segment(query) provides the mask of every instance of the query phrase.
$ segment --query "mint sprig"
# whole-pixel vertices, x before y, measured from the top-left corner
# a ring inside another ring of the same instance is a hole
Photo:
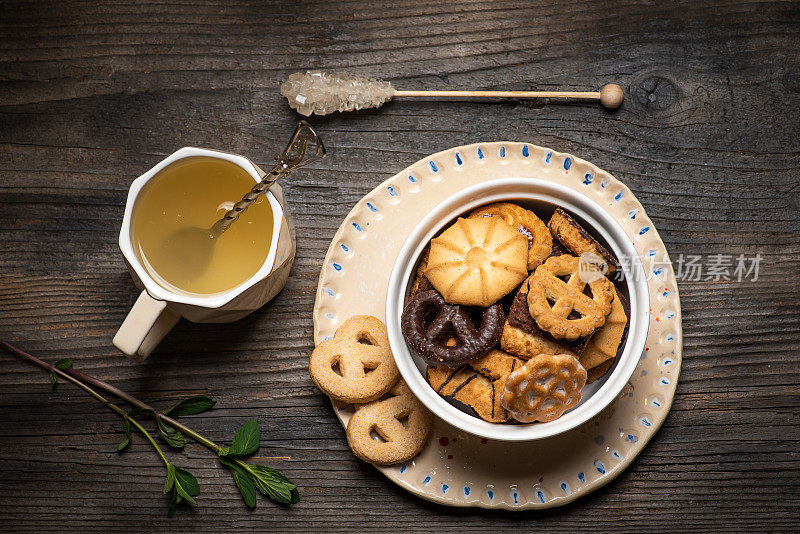
[[[137,430],[152,446],[166,467],[166,480],[162,495],[168,495],[168,514],[170,518],[182,503],[196,504],[196,498],[200,493],[200,486],[195,476],[187,470],[170,463],[155,439],[136,418],[146,418],[155,420],[158,436],[173,449],[181,449],[186,445],[188,437],[217,453],[220,463],[229,469],[246,505],[251,509],[256,508],[256,491],[279,503],[288,505],[299,502],[299,492],[296,485],[279,472],[266,466],[246,463],[245,459],[257,451],[260,443],[260,430],[256,419],[249,420],[238,429],[229,447],[223,447],[206,438],[174,418],[202,413],[214,407],[215,401],[207,396],[195,396],[184,399],[165,411],[161,412],[119,389],[95,378],[74,370],[72,360],[68,358],[61,359],[51,365],[1,340],[0,345],[5,346],[8,350],[49,371],[51,384],[55,385],[60,377],[71,382],[119,415],[123,420],[123,439],[116,448],[120,452],[126,450],[132,442],[132,430]],[[99,389],[118,397],[132,406],[128,412],[109,401],[93,388]]]
[[[284,504],[293,504],[299,502],[299,492],[296,486],[287,478],[269,467],[245,463],[244,458],[249,457],[257,451],[260,440],[260,431],[256,419],[251,419],[238,429],[229,448],[221,448],[218,452],[221,463],[229,468],[245,502],[250,508],[254,508],[256,501],[256,489],[264,495],[277,502]]]

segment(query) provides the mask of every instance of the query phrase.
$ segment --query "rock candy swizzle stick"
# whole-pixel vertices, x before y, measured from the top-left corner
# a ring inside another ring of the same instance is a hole
[[[281,85],[280,92],[288,101],[290,106],[302,114],[308,116],[312,114],[323,115],[338,111],[348,111],[379,107],[393,98],[499,98],[525,99],[538,98],[599,100],[607,109],[615,109],[621,105],[624,95],[620,86],[616,84],[607,84],[599,91],[578,92],[568,91],[416,91],[396,90],[390,82],[371,78],[365,78],[343,74],[336,74],[317,71],[295,72]]]

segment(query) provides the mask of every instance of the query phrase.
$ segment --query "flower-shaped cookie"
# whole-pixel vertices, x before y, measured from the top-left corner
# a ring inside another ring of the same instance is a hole
[[[528,243],[526,238],[498,217],[467,219],[460,218],[438,237],[431,240],[431,244],[426,276],[448,303],[487,307],[510,292],[527,276]]]

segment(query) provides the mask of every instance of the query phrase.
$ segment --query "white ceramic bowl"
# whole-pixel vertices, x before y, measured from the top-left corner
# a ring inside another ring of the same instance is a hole
[[[544,438],[571,430],[592,418],[611,403],[620,393],[630,378],[644,350],[649,321],[649,293],[642,263],[633,245],[623,230],[609,214],[591,199],[554,182],[528,178],[503,178],[468,187],[439,204],[420,221],[407,238],[396,259],[389,279],[386,303],[386,321],[390,345],[402,376],[416,396],[436,415],[457,428],[478,436],[505,441],[524,441]],[[408,348],[401,331],[401,316],[408,287],[412,280],[418,259],[429,240],[458,217],[479,206],[500,201],[512,201],[545,214],[560,206],[587,226],[592,233],[603,241],[622,264],[630,308],[629,328],[624,348],[611,370],[602,378],[585,387],[580,404],[557,419],[548,423],[504,424],[486,422],[453,406],[431,388],[425,378],[425,363]]]

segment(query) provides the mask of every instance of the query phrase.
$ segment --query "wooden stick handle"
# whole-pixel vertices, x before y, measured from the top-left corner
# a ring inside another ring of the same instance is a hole
[[[617,84],[608,84],[599,91],[584,92],[570,91],[486,91],[482,90],[470,91],[449,90],[439,91],[416,91],[396,90],[393,97],[424,97],[447,98],[514,98],[518,99],[539,98],[584,99],[591,99],[600,100],[605,107],[612,109],[619,107],[623,99],[623,91]]]
[[[487,98],[567,98],[596,99],[600,99],[600,92],[579,92],[557,91],[485,91],[481,90],[469,91],[407,91],[397,90],[394,95],[396,97],[464,97]]]

